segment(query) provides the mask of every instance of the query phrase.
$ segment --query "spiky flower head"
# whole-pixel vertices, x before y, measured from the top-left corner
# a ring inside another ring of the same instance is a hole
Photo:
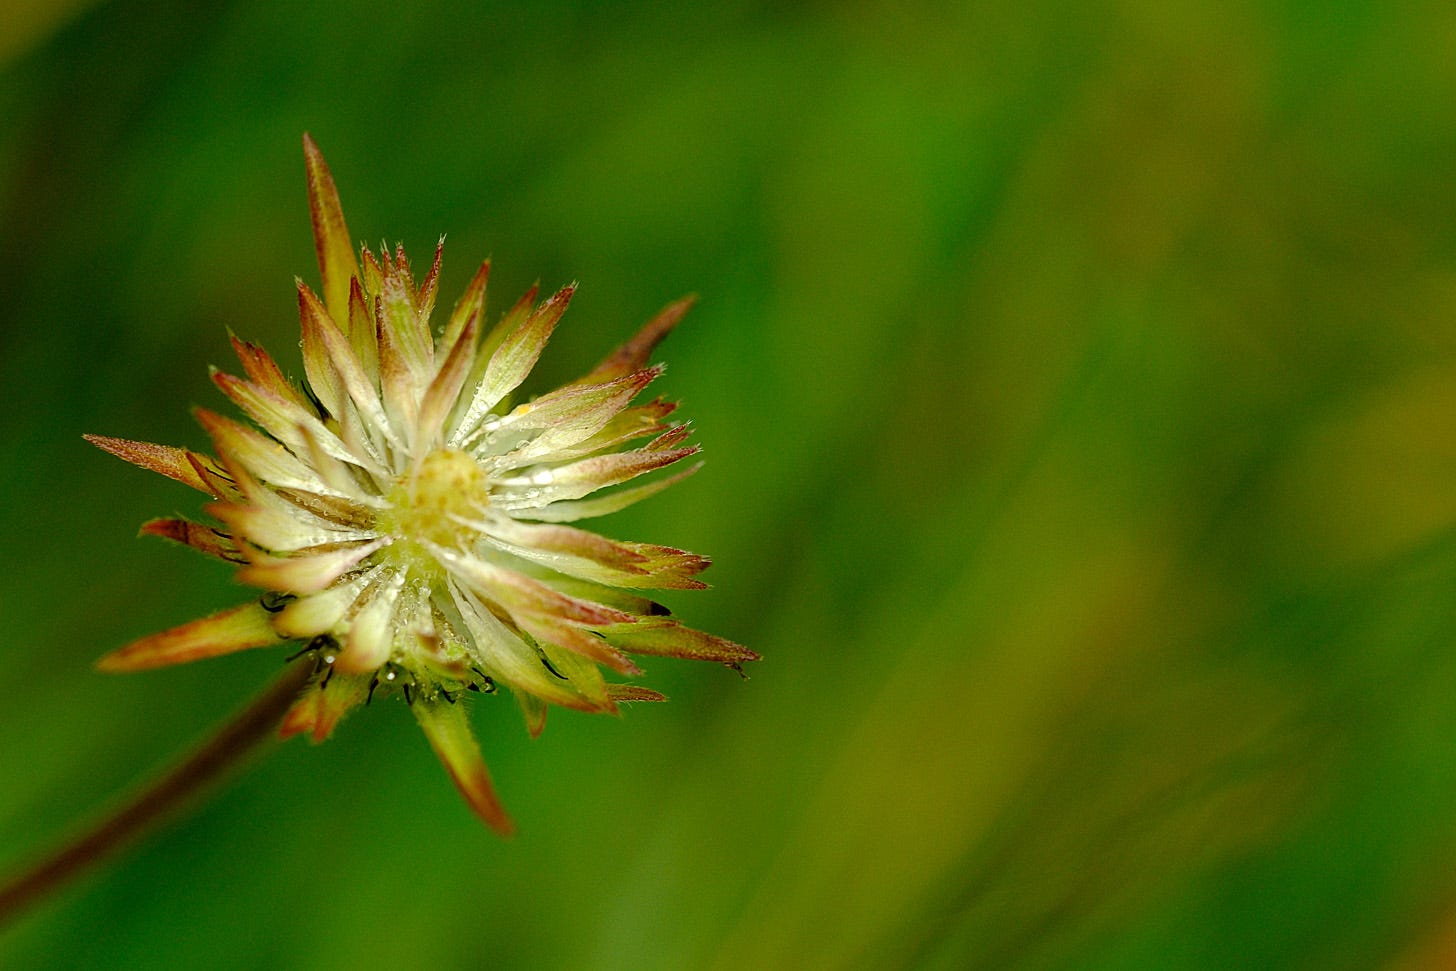
[[[114,455],[207,493],[217,526],[173,518],[148,521],[141,530],[242,565],[238,578],[265,591],[258,599],[130,644],[98,662],[103,671],[140,670],[260,647],[299,643],[316,676],[283,722],[281,734],[326,739],[347,710],[386,695],[404,698],[462,794],[486,822],[503,833],[510,829],[460,705],[461,693],[510,689],[535,736],[551,703],[590,712],[615,712],[622,701],[663,700],[652,689],[605,680],[602,668],[630,677],[642,673],[629,655],[663,655],[716,661],[734,667],[758,656],[737,644],[681,625],[642,591],[699,588],[707,558],[669,547],[612,540],[567,524],[621,509],[696,471],[697,464],[643,484],[601,492],[695,456],[687,425],[668,422],[674,403],[633,401],[663,370],[647,359],[692,303],[674,302],[579,381],[513,406],[509,398],[531,371],[573,294],[574,284],[538,303],[534,287],[487,332],[483,327],[488,261],[482,265],[441,328],[432,327],[442,248],[418,285],[402,248],[355,255],[331,174],[312,139],[304,135],[306,170],[323,297],[298,281],[305,382],[296,387],[261,347],[233,338],[246,379],[214,371],[214,382],[257,427],[200,408],[196,415],[213,440],[215,457],[180,448],[98,436],[87,439]]]

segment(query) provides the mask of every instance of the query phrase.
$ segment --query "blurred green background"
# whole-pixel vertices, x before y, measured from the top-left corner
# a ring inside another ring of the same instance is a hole
[[[241,599],[225,568],[133,532],[148,517],[199,511],[199,496],[85,447],[83,431],[205,447],[189,406],[223,407],[205,366],[230,363],[225,328],[271,347],[298,373],[293,275],[316,281],[298,138],[309,129],[327,153],[358,238],[401,240],[418,256],[448,232],[442,300],[453,300],[481,256],[493,254],[492,307],[501,309],[532,283],[583,285],[539,372],[538,390],[576,375],[668,300],[696,290],[702,303],[659,353],[710,460],[694,480],[599,524],[606,533],[711,553],[713,591],[666,598],[683,619],[761,651],[747,683],[718,667],[658,660],[647,679],[674,699],[609,720],[559,710],[533,743],[509,701],[480,699],[472,714],[519,837],[498,841],[464,808],[401,704],[354,714],[327,746],[283,745],[198,811],[0,936],[3,968],[1456,968],[1456,14],[1443,3],[1293,2],[510,4],[23,0],[0,9],[0,507],[0,865],[13,865],[182,750],[274,677],[280,657],[267,651],[125,678],[92,673],[92,659],[130,639]]]

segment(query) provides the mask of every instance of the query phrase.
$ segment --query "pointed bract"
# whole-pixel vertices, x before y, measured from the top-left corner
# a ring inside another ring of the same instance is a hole
[[[628,507],[659,492],[697,472],[703,465],[699,462],[673,475],[641,485],[585,500],[553,501],[536,509],[522,511],[522,517],[550,523],[568,523],[609,514]]]
[[[575,290],[573,283],[559,291],[505,334],[490,356],[480,383],[473,396],[461,428],[468,432],[507,395],[516,389],[534,367],[547,342],[566,309]]]
[[[141,639],[103,657],[95,664],[99,670],[114,672],[134,671],[179,664],[253,648],[276,645],[284,641],[271,626],[271,612],[255,601]]]
[[[162,518],[148,521],[141,526],[140,534],[158,536],[185,545],[205,554],[233,563],[242,563],[244,559],[233,542],[231,536],[217,528],[179,518]]]
[[[668,700],[666,696],[654,690],[640,686],[627,684],[608,684],[608,692],[615,701],[624,703],[643,702],[664,702]]]
[[[456,705],[429,700],[411,706],[432,747],[444,766],[452,781],[471,807],[484,822],[503,836],[512,835],[514,827],[497,796],[479,748],[466,720],[464,709]]]
[[[163,475],[210,495],[219,495],[204,478],[198,466],[199,462],[211,465],[208,460],[184,449],[161,445],[95,435],[84,435],[85,440],[105,451],[137,466]]]
[[[309,200],[317,258],[322,279],[325,303],[334,319],[342,324],[348,320],[350,278],[358,274],[359,269],[333,177],[313,138],[306,133],[303,137]]]
[[[622,650],[631,653],[713,661],[731,666],[760,659],[758,654],[740,645],[704,632],[685,627],[672,621],[643,622],[614,629],[607,634],[611,642]]]
[[[472,278],[466,290],[456,303],[440,340],[440,345],[446,347],[454,346],[465,325],[471,318],[484,319],[486,292],[490,269],[490,260],[485,260]]]
[[[639,369],[645,366],[655,348],[677,325],[696,302],[696,295],[689,295],[667,306],[638,331],[636,335],[611,353],[590,372],[581,379],[579,383],[592,383],[606,381]]]

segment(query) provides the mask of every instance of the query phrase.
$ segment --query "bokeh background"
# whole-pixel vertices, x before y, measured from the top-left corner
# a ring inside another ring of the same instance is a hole
[[[293,276],[315,279],[298,139],[311,130],[331,161],[354,234],[425,251],[448,232],[442,300],[453,300],[481,256],[493,254],[492,306],[500,310],[533,282],[583,285],[537,377],[538,390],[575,375],[667,301],[694,290],[702,303],[659,353],[710,460],[687,484],[599,524],[608,533],[712,553],[712,592],[666,598],[681,617],[761,651],[747,682],[718,667],[658,660],[648,674],[674,701],[609,719],[556,711],[542,739],[529,741],[509,700],[480,698],[472,714],[520,835],[499,841],[466,811],[400,703],[353,715],[326,746],[282,745],[201,808],[0,936],[4,968],[1456,968],[1456,15],[1447,3],[1138,1],[776,4],[8,1],[0,9],[0,862],[13,866],[180,752],[275,676],[280,656],[264,651],[126,678],[93,674],[91,660],[124,641],[239,600],[226,569],[133,532],[147,517],[199,511],[199,496],[85,447],[83,431],[205,447],[190,406],[224,407],[205,367],[229,362],[226,328],[272,347],[298,373]]]

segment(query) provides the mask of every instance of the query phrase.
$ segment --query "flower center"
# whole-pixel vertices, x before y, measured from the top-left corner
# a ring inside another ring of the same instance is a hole
[[[401,478],[387,495],[391,510],[381,518],[381,527],[410,546],[410,541],[423,541],[454,548],[463,540],[475,534],[475,530],[461,524],[457,517],[472,520],[480,519],[481,510],[488,502],[488,483],[484,471],[470,455],[459,450],[439,449],[428,455],[413,474]]]

